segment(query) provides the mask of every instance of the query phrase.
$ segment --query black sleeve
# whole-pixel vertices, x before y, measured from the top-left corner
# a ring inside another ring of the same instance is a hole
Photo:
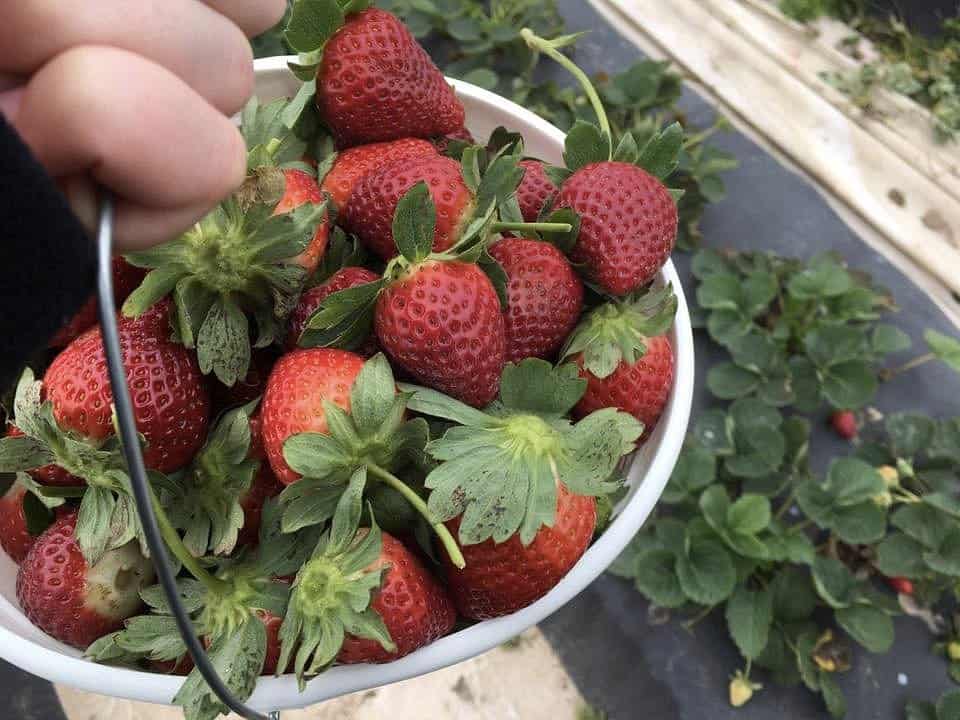
[[[70,319],[93,291],[96,262],[95,247],[54,183],[6,121],[0,115],[0,388],[7,388],[30,356],[44,347],[57,330]]]

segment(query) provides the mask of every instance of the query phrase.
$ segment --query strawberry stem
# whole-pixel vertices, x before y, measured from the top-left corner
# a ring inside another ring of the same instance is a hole
[[[208,589],[212,591],[222,590],[226,585],[220,580],[211,575],[188,550],[166,514],[151,486],[150,491],[154,511],[161,534],[168,547],[195,579],[201,583]]]
[[[507,231],[520,232],[528,231],[531,232],[550,232],[567,233],[572,230],[572,226],[568,223],[550,223],[546,222],[540,223],[510,222],[499,222],[491,224],[491,231],[495,233]]]
[[[610,150],[612,160],[613,145],[611,127],[603,104],[592,82],[585,72],[581,69],[569,58],[559,51],[558,47],[567,44],[567,38],[559,38],[553,42],[537,36],[530,28],[523,28],[520,33],[528,46],[545,54],[573,74],[584,90],[597,116],[601,132],[609,140]]]
[[[443,545],[451,561],[457,568],[461,569],[465,567],[466,563],[461,551],[456,541],[444,524],[436,519],[420,496],[401,480],[391,473],[376,464],[367,463],[367,469],[369,473],[386,483],[406,498],[411,504],[429,523]]]

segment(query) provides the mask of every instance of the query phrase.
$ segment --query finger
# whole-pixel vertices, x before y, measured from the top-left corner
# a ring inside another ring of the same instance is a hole
[[[142,55],[176,74],[223,113],[232,114],[240,110],[253,91],[252,49],[242,30],[226,16],[196,0],[87,0],[79,11],[61,0],[31,0],[27,2],[4,3],[4,16],[0,26],[0,72],[30,75],[54,57],[74,47],[89,45],[111,46]],[[224,4],[237,6],[235,14],[241,14],[241,8],[255,4],[254,0],[233,0]]]
[[[286,0],[206,0],[207,4],[212,8],[229,18],[243,30],[248,37],[254,37],[271,28],[281,21],[287,6]]]
[[[214,203],[242,183],[246,170],[246,149],[234,124],[168,70],[126,51],[104,47],[81,47],[63,53],[38,72],[25,88],[12,124],[48,171],[55,177],[89,173],[95,180],[113,190],[121,198],[139,206],[170,210]]]

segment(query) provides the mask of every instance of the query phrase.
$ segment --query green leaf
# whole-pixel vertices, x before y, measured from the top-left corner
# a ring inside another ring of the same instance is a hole
[[[678,503],[688,498],[690,494],[700,491],[715,481],[716,475],[716,458],[711,452],[697,445],[687,444],[682,451],[672,474],[668,485],[662,498],[665,503]]]
[[[891,523],[896,527],[928,549],[935,551],[940,548],[955,528],[955,522],[947,515],[928,505],[917,503],[912,503],[899,508],[891,515]]]
[[[676,570],[678,579],[685,595],[693,602],[703,605],[712,605],[723,601],[732,594],[736,583],[736,572],[731,557],[725,548],[717,542],[707,539],[695,538],[690,540],[686,554],[678,556]]]
[[[679,165],[679,156],[684,142],[684,131],[679,123],[675,122],[652,136],[639,153],[637,164],[652,175],[662,180],[666,179],[676,171]]]
[[[901,458],[912,458],[928,447],[933,437],[936,427],[935,422],[929,417],[920,415],[904,413],[897,413],[886,416],[885,427],[891,442],[893,454]]]
[[[697,300],[700,306],[706,309],[739,311],[741,306],[741,280],[735,275],[728,272],[713,272],[706,275],[697,289]]]
[[[953,690],[944,694],[937,703],[937,720],[960,720],[960,690]]]
[[[320,49],[345,22],[344,13],[337,0],[298,0],[293,5],[293,9],[285,33],[285,39],[292,49],[300,53],[309,53]]]
[[[838,624],[856,641],[870,652],[879,653],[887,653],[892,646],[894,639],[894,628],[892,619],[885,613],[871,606],[857,604],[849,607],[836,609],[835,615]]]
[[[827,709],[832,718],[840,720],[846,716],[847,710],[847,706],[845,698],[842,691],[833,674],[820,670],[819,673],[819,681],[820,691],[823,696]]]
[[[127,317],[138,317],[171,292],[182,278],[188,273],[184,265],[174,264],[151,270],[140,284],[125,300],[122,307],[122,314]]]
[[[874,329],[871,340],[872,350],[879,355],[885,355],[905,351],[911,347],[912,343],[910,336],[898,328],[888,324],[878,324]]]
[[[637,590],[655,604],[665,608],[680,608],[686,603],[686,596],[681,586],[675,569],[676,561],[675,555],[667,550],[652,550],[638,556],[635,563],[636,572],[634,579]]]
[[[408,408],[412,411],[452,421],[456,423],[472,427],[491,427],[496,424],[496,420],[483,412],[432,389],[404,383],[398,383],[399,391],[412,395],[408,403]]]
[[[0,439],[0,473],[12,473],[39,468],[54,462],[55,458],[45,442],[28,436],[7,436]]]
[[[345,552],[356,536],[361,514],[363,494],[367,484],[367,468],[363,465],[353,473],[337,504],[331,523],[327,552],[337,554]]]
[[[821,368],[825,368],[861,358],[866,354],[867,340],[865,331],[859,327],[843,325],[825,325],[816,328],[807,333],[803,340],[805,352],[814,364]]]
[[[871,500],[857,505],[836,508],[831,522],[829,526],[844,542],[855,545],[876,543],[883,538],[887,528],[887,516],[886,509],[879,506]]]
[[[462,78],[464,81],[488,90],[495,90],[499,82],[499,75],[488,68],[477,68],[468,73]]]
[[[726,470],[737,477],[748,478],[754,478],[766,476],[779,468],[783,460],[786,450],[786,440],[782,433],[777,430],[767,427],[756,427],[748,437],[748,445],[744,448],[738,447],[738,454],[725,460],[724,466]]]
[[[112,491],[104,487],[91,486],[86,491],[80,505],[75,532],[75,536],[88,565],[96,564],[110,545],[113,535],[111,521],[116,503],[116,498]]]
[[[351,415],[361,435],[371,435],[379,429],[390,414],[396,397],[395,381],[389,362],[381,352],[366,362],[354,381],[350,396]]]
[[[695,424],[693,433],[698,443],[707,450],[721,456],[727,456],[733,454],[734,450],[733,437],[733,421],[721,410],[716,409],[701,413]]]
[[[564,160],[567,168],[572,171],[576,171],[590,164],[609,160],[611,156],[610,138],[602,134],[597,126],[579,119],[568,133],[565,141]]]
[[[742,656],[749,660],[754,660],[762,653],[767,644],[773,619],[773,609],[772,594],[767,590],[751,590],[741,585],[728,600],[725,614],[729,631]]]
[[[814,561],[812,568],[814,585],[819,595],[827,604],[836,609],[846,608],[853,604],[856,594],[856,582],[852,574],[840,561],[830,557],[818,556]]]
[[[412,187],[399,201],[394,214],[392,230],[397,248],[404,258],[413,263],[420,262],[431,253],[436,223],[436,209],[427,183],[422,181]]]
[[[197,354],[201,372],[208,374],[212,371],[224,386],[231,387],[246,376],[249,369],[251,353],[248,320],[238,305],[231,299],[224,297],[214,302],[204,320],[197,337]]]
[[[722,485],[716,484],[706,489],[701,495],[699,501],[699,506],[703,516],[711,527],[718,532],[724,532],[727,528],[727,519],[730,506],[730,501],[726,490]]]
[[[906,715],[906,720],[937,720],[936,706],[932,703],[911,700],[907,702],[905,711]]]
[[[822,390],[825,397],[835,408],[855,410],[865,406],[876,394],[878,383],[877,375],[868,364],[862,361],[857,360],[831,366],[824,373]]]
[[[928,567],[941,574],[953,577],[960,578],[960,528],[955,528],[944,540],[940,546],[935,552],[929,551],[922,555]]]
[[[917,578],[924,574],[925,568],[923,557],[924,547],[919,543],[903,533],[895,532],[887,536],[877,547],[877,567],[880,572],[889,577],[896,577]]]
[[[773,371],[774,367],[778,360],[782,361],[776,344],[769,334],[758,332],[751,332],[730,341],[728,348],[736,365],[754,373],[765,375]]]
[[[726,523],[728,527],[736,531],[749,534],[758,533],[767,528],[771,519],[770,501],[765,497],[758,495],[745,494],[736,500],[728,509],[726,515]]]
[[[780,621],[802,621],[808,619],[814,611],[818,602],[809,571],[799,567],[786,565],[775,576],[770,585],[770,590],[772,594],[772,603],[774,616]]]
[[[829,256],[823,256],[811,262],[809,267],[794,276],[788,284],[788,289],[791,296],[800,300],[814,300],[842,295],[853,287],[853,282],[848,272]]]
[[[746,396],[757,388],[761,380],[760,376],[750,371],[737,366],[732,363],[721,363],[710,368],[707,377],[707,387],[713,395],[721,399],[734,399]]]
[[[623,134],[617,146],[612,159],[616,162],[623,162],[629,164],[636,164],[639,158],[640,151],[632,133],[627,132]]]
[[[960,341],[933,330],[927,330],[924,334],[924,338],[934,355],[940,360],[945,363],[953,370],[960,372]]]
[[[885,490],[885,483],[875,468],[857,458],[840,458],[831,463],[828,471],[827,480],[823,487],[830,495],[834,503],[842,507],[856,505],[871,499]]]
[[[508,363],[504,369],[501,380],[500,397],[504,406],[512,410],[540,415],[561,417],[569,413],[586,391],[587,381],[579,377],[579,370],[575,364],[566,364],[555,368],[551,363],[535,358],[529,358],[517,363]]]
[[[334,473],[352,466],[353,459],[343,444],[329,435],[318,433],[301,433],[292,436],[285,441],[283,448],[283,457],[293,470],[308,478],[323,479]]]
[[[942,493],[931,493],[923,496],[923,502],[960,521],[960,500],[956,497]]]

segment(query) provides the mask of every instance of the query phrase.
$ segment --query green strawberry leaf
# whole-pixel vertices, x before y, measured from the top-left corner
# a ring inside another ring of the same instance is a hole
[[[887,653],[894,643],[894,627],[892,619],[885,613],[873,607],[866,605],[857,604],[849,607],[836,609],[835,615],[837,622],[852,638],[869,651],[875,653]]]
[[[819,677],[819,688],[828,711],[832,718],[836,720],[841,720],[847,715],[847,706],[845,698],[842,691],[833,674],[820,670],[818,675]]]
[[[646,145],[640,150],[636,164],[660,180],[664,180],[676,171],[680,163],[679,157],[683,146],[684,136],[683,127],[677,121],[651,136]]]
[[[299,347],[335,347],[354,350],[364,343],[370,336],[373,327],[374,309],[380,291],[386,282],[382,279],[343,290],[330,294],[309,319],[299,342]]]
[[[7,436],[0,439],[0,473],[12,473],[39,468],[54,462],[55,457],[44,441],[25,435],[23,436]]]
[[[569,232],[562,233],[555,231],[541,231],[539,234],[545,241],[549,242],[566,254],[572,251],[579,237],[581,222],[581,217],[571,208],[558,208],[547,213],[545,208],[545,212],[539,220],[546,223],[570,224],[571,228]]]
[[[849,608],[855,601],[857,593],[856,582],[852,574],[840,561],[830,557],[818,556],[812,565],[813,581],[818,594],[827,604],[835,609]]]
[[[887,355],[908,350],[913,345],[909,335],[893,325],[885,324],[878,324],[874,329],[871,339],[871,345],[873,352],[879,355]]]
[[[925,340],[935,356],[955,371],[960,372],[960,341],[933,330],[927,330],[924,335]]]
[[[652,602],[661,607],[668,608],[680,608],[687,602],[686,596],[679,582],[675,568],[676,560],[674,553],[664,549],[654,549],[638,555],[635,560],[635,571],[631,573],[637,590]]]
[[[422,181],[416,184],[399,200],[394,215],[392,229],[397,248],[401,254],[411,263],[418,263],[431,254],[436,220],[436,209],[427,184]]]
[[[602,162],[610,159],[612,150],[609,136],[604,135],[596,125],[584,121],[578,120],[568,133],[565,142],[564,159],[567,170],[574,172],[592,163]]]
[[[293,4],[289,20],[284,33],[284,38],[291,48],[300,53],[310,53],[321,49],[333,35],[345,23],[345,11],[336,0],[297,0]]]
[[[686,552],[678,557],[676,569],[678,580],[686,596],[693,602],[703,605],[712,605],[722,602],[732,595],[736,584],[736,573],[732,558],[726,549],[715,541],[703,538],[689,538]]]
[[[803,621],[810,617],[818,603],[817,595],[813,585],[810,573],[804,569],[794,566],[786,565],[776,575],[770,585],[770,589],[773,596],[773,614],[780,621]]]
[[[190,614],[194,614],[202,609],[206,592],[205,587],[198,581],[191,578],[178,578],[177,583],[179,597],[186,611]],[[145,603],[155,612],[161,614],[171,615],[172,612],[161,585],[154,585],[141,589],[140,594]]]
[[[891,515],[891,524],[897,528],[929,550],[934,552],[940,549],[954,530],[956,525],[950,516],[929,505],[916,503],[902,506]]]
[[[555,368],[548,362],[537,359],[531,359],[518,363],[508,363],[503,372],[500,390],[500,400],[505,410],[531,413],[543,416],[555,416],[559,419],[568,414],[581,398],[586,389],[587,381],[579,377],[577,366],[569,364]]]
[[[877,555],[876,564],[879,571],[889,577],[919,578],[926,572],[923,557],[924,549],[922,545],[903,533],[895,532],[887,536],[876,548]]]
[[[741,585],[733,594],[727,602],[725,615],[730,635],[745,659],[754,660],[761,654],[767,645],[770,631],[773,621],[773,596],[769,590],[751,590]]]
[[[116,639],[116,644],[130,655],[157,661],[176,661],[185,655],[187,651],[186,646],[179,632],[175,618],[169,615],[145,615],[132,618],[126,621],[124,630],[120,632]]]
[[[960,528],[955,528],[943,541],[937,551],[928,551],[923,554],[923,559],[928,567],[938,573],[951,577],[960,578]]]

